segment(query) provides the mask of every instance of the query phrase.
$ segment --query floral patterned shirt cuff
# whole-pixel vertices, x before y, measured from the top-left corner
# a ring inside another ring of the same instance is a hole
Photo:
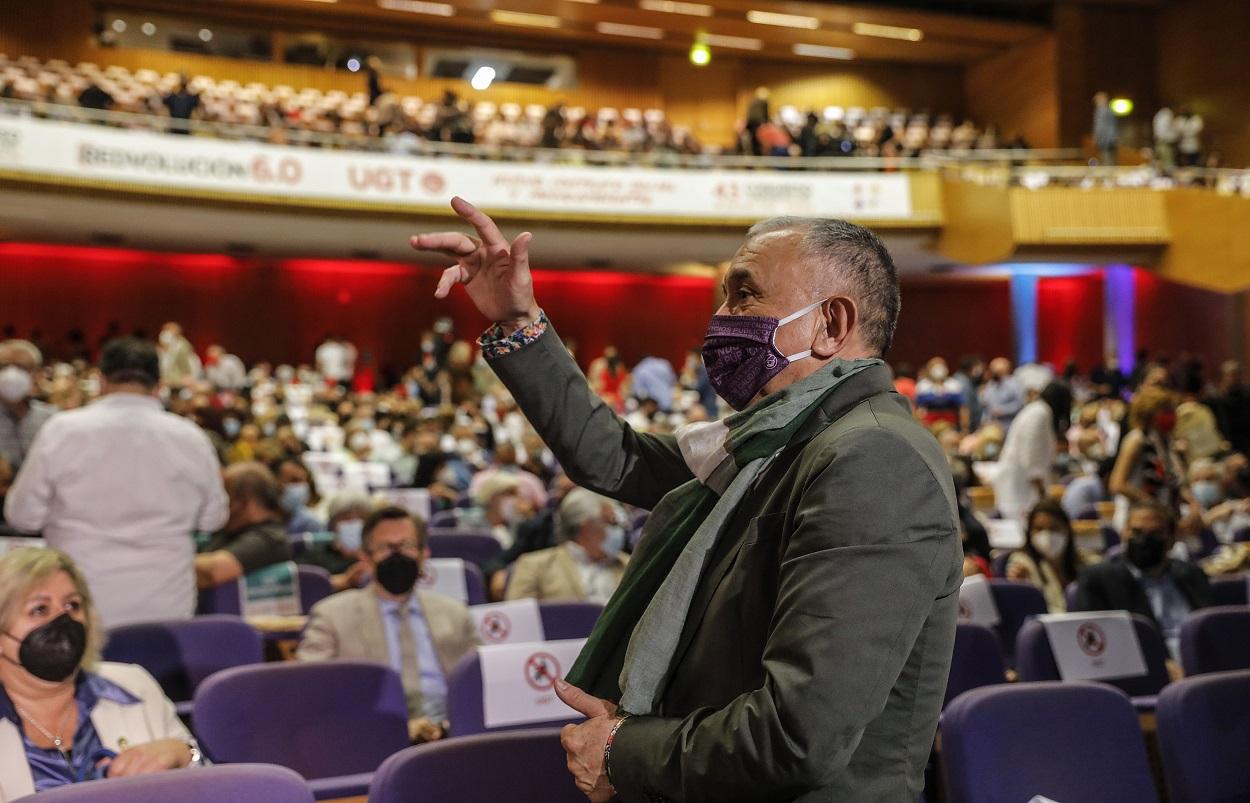
[[[496,324],[487,330],[478,340],[484,356],[489,361],[520,350],[537,341],[547,330],[549,321],[545,313],[540,311],[539,317],[525,326],[511,333],[505,332],[500,325]]]

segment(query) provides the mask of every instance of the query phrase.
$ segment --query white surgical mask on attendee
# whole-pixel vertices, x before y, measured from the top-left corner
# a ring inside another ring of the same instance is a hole
[[[1050,560],[1055,560],[1062,555],[1066,547],[1067,537],[1064,533],[1056,531],[1042,530],[1033,533],[1031,539],[1034,546],[1042,556]]]
[[[605,538],[600,547],[604,553],[606,560],[615,560],[618,555],[624,550],[626,535],[624,528],[616,524],[605,526]]]
[[[355,552],[361,550],[364,521],[357,519],[339,521],[335,528],[340,548],[347,552]]]
[[[930,369],[930,377],[935,382],[942,383],[948,378],[949,374],[948,368],[945,365],[937,364]]]
[[[23,401],[29,396],[33,387],[33,379],[27,371],[17,366],[10,365],[0,370],[0,400],[13,404]]]
[[[508,497],[500,502],[499,512],[504,521],[510,524],[515,523],[519,517],[519,513],[517,501],[515,497]]]

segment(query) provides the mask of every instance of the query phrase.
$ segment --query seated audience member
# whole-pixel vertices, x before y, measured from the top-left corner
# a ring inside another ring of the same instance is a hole
[[[1026,541],[1023,549],[1015,551],[1009,558],[1006,569],[1007,579],[1029,582],[1043,591],[1050,613],[1066,612],[1065,591],[1069,583],[1076,580],[1082,560],[1076,548],[1070,521],[1061,506],[1048,498],[1037,503],[1028,514],[1026,522]]]
[[[327,526],[309,508],[318,502],[314,482],[310,472],[299,458],[285,457],[275,462],[271,469],[281,486],[281,504],[288,517],[285,531],[289,534],[324,532]]]
[[[1123,553],[1083,570],[1079,576],[1074,611],[1125,610],[1148,617],[1160,627],[1174,658],[1177,654],[1180,627],[1185,617],[1191,612],[1214,604],[1210,585],[1204,572],[1195,564],[1168,557],[1176,539],[1176,520],[1168,509],[1155,501],[1140,501],[1130,507]]]
[[[109,628],[145,621],[191,618],[196,604],[192,567],[195,551],[193,534],[221,528],[227,518],[227,499],[217,457],[205,433],[188,420],[166,412],[154,394],[159,381],[159,359],[153,344],[133,338],[117,338],[106,343],[99,362],[101,397],[84,408],[56,414],[45,424],[5,500],[7,523],[17,531],[42,532],[49,545],[70,554],[92,586],[105,624]]]
[[[477,630],[465,604],[432,591],[414,590],[423,563],[429,557],[425,524],[398,507],[385,507],[372,513],[364,525],[362,559],[374,579],[367,587],[339,593],[315,605],[296,655],[302,661],[345,659],[374,661],[389,665],[401,674],[409,709],[411,738],[418,742],[441,738],[446,728],[447,676],[456,663],[480,643]]]
[[[543,601],[585,601],[605,603],[615,590],[625,570],[629,558],[624,552],[625,531],[623,525],[624,513],[614,501],[585,489],[571,490],[561,503],[555,518],[558,545],[521,556],[516,562],[506,595],[508,599],[533,598]]]
[[[1115,459],[1110,457],[1099,461],[1096,473],[1083,475],[1075,478],[1066,486],[1061,503],[1064,510],[1070,519],[1095,518],[1097,514],[1097,503],[1110,501],[1110,495],[1107,489],[1107,483],[1115,464]]]
[[[980,403],[983,413],[983,423],[997,423],[1005,432],[1009,429],[1013,419],[1026,403],[1025,393],[1012,371],[1012,364],[1007,358],[997,357],[989,363],[987,380],[980,390]]]
[[[44,424],[57,411],[54,406],[33,398],[36,392],[35,377],[43,366],[42,354],[34,344],[24,340],[7,340],[0,343],[0,459],[5,459],[14,470],[20,469],[22,462],[31,449],[35,436]]]
[[[561,472],[553,481],[549,489],[550,498],[556,502],[556,508],[551,506],[534,516],[518,523],[513,544],[495,557],[485,562],[482,567],[487,583],[488,592],[492,600],[502,600],[506,595],[507,569],[522,555],[549,548],[556,543],[555,522],[557,506],[575,487],[571,479]]]
[[[528,501],[520,494],[520,484],[513,474],[498,472],[479,485],[472,495],[475,506],[464,511],[457,518],[457,527],[488,529],[493,537],[506,549],[515,544],[516,528],[532,511]]]
[[[518,485],[517,492],[534,510],[541,510],[547,505],[547,493],[542,481],[535,475],[525,470],[519,465],[517,448],[512,443],[504,441],[497,444],[493,465],[475,475],[469,484],[469,494],[476,496],[482,485],[492,478],[502,474],[515,478]]]
[[[105,634],[83,575],[68,556],[54,549],[19,549],[0,558],[0,672],[0,800],[11,801],[36,792],[85,780],[126,777],[185,767],[199,761],[199,749],[154,678],[137,665],[100,662],[99,652]]]
[[[200,588],[208,588],[223,584],[270,565],[291,560],[291,550],[283,522],[280,487],[272,473],[262,464],[250,462],[237,464],[226,468],[223,473],[226,490],[229,497],[229,517],[223,529],[213,535],[201,553],[194,558],[197,583]]]
[[[942,421],[966,431],[968,427],[968,411],[960,382],[950,375],[948,366],[944,359],[935,356],[924,368],[923,375],[916,384],[915,404],[925,424],[931,426]]]
[[[333,543],[308,548],[296,558],[297,563],[318,566],[331,573],[332,586],[336,592],[360,587],[367,575],[368,569],[361,556],[362,535],[365,522],[374,507],[366,493],[355,491],[343,491],[331,497],[327,505],[328,530],[336,534]]]

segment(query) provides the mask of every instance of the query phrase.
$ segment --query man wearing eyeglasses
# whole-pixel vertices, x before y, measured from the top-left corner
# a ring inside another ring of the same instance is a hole
[[[342,659],[364,660],[387,664],[400,673],[409,710],[411,739],[415,742],[438,740],[446,731],[447,677],[457,661],[481,643],[472,619],[465,604],[433,591],[414,590],[422,565],[429,557],[425,523],[398,507],[384,507],[372,513],[365,522],[362,535],[361,559],[372,579],[366,587],[341,592],[322,601],[313,608],[296,657],[302,661]]]

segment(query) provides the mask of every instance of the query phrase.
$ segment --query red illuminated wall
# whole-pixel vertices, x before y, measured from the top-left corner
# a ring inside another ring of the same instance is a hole
[[[418,335],[442,314],[452,316],[459,336],[474,337],[487,326],[462,291],[443,303],[432,298],[439,270],[406,264],[350,261],[242,259],[220,255],[195,255],[21,244],[0,244],[0,326],[12,325],[22,337],[38,330],[42,343],[53,354],[65,354],[67,332],[78,326],[95,347],[111,322],[116,320],[127,333],[140,328],[152,335],[165,320],[179,320],[199,351],[218,341],[248,361],[311,361],[316,344],[329,332],[344,332],[362,352],[369,351],[379,366],[412,364],[418,356]],[[681,361],[686,349],[701,342],[714,299],[711,279],[600,272],[539,270],[533,274],[538,297],[563,337],[576,339],[582,363],[598,355],[611,340],[629,363],[653,353]]]
[[[1208,374],[1222,361],[1236,358],[1237,339],[1244,336],[1236,309],[1237,297],[1187,286],[1162,279],[1145,270],[1135,272],[1135,340],[1137,347],[1147,349],[1151,357],[1197,356],[1206,363]]]
[[[932,356],[943,356],[954,370],[961,356],[975,354],[987,360],[997,356],[1012,356],[1015,352],[1008,281],[1004,279],[905,281],[902,286],[902,307],[893,347],[886,359],[891,363],[909,362],[917,370]]]
[[[1037,340],[1039,361],[1048,363],[1061,370],[1069,360],[1075,360],[1079,369],[1086,373],[1102,361],[1104,348],[1104,310],[1103,281],[1100,273],[1081,276],[1039,278],[1037,285]]]

